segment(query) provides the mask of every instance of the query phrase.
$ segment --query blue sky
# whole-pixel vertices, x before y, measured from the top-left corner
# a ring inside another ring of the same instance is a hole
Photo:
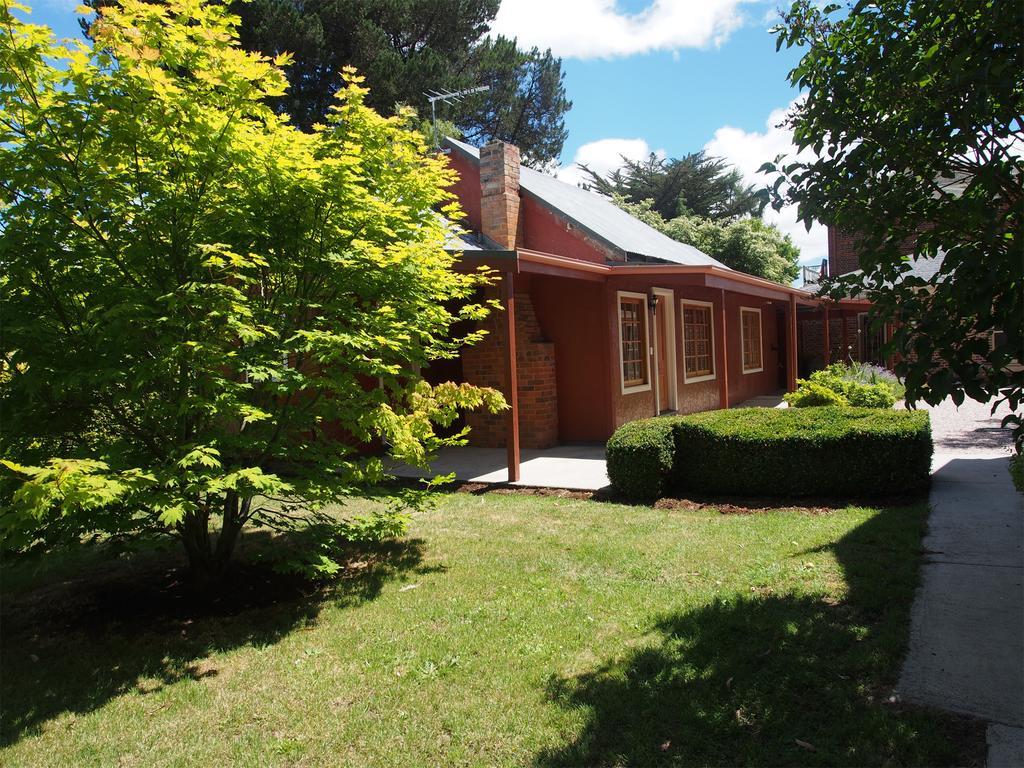
[[[527,45],[549,48],[563,58],[567,92],[575,105],[567,116],[568,137],[557,174],[569,182],[579,179],[578,161],[607,172],[621,163],[621,154],[635,159],[653,151],[672,157],[703,149],[736,165],[749,183],[764,184],[769,180],[756,172],[762,163],[793,150],[790,131],[780,126],[786,111],[800,94],[788,84],[787,75],[799,60],[800,50],[775,51],[775,37],[767,31],[778,19],[779,0],[507,0],[503,1],[494,29]],[[796,219],[796,210],[769,211],[764,215],[794,239],[805,263],[818,263],[828,251],[825,229],[815,226],[809,233]]]
[[[576,160],[606,171],[621,163],[620,156],[640,157],[651,151],[677,156],[703,148],[734,163],[752,184],[767,181],[756,173],[760,164],[791,148],[789,132],[778,126],[786,109],[799,94],[787,82],[786,75],[799,59],[799,51],[775,51],[775,38],[767,31],[777,17],[777,0],[504,0],[495,25],[496,30],[519,39],[521,44],[549,48],[563,59],[568,95],[574,105],[566,120],[569,134],[557,173],[568,182],[577,180]],[[791,209],[765,215],[794,238],[806,263],[816,263],[827,254],[824,228],[816,227],[808,234]],[[60,36],[78,35],[76,0],[43,0],[33,4],[32,21],[50,25]]]
[[[775,43],[766,23],[752,23],[732,34],[721,47],[640,54],[622,58],[589,60],[569,59],[564,62],[567,90],[575,105],[567,117],[569,137],[562,160],[569,161],[581,144],[610,136],[641,136],[653,147],[664,148],[670,156],[700,149],[723,124],[749,131],[764,131],[766,117],[775,109],[789,103],[797,94],[785,79],[799,57],[791,51],[775,52]]]
[[[81,3],[76,0],[23,0],[21,1],[32,8],[32,13],[27,17],[32,23],[48,25],[59,37],[71,37],[80,35],[80,29],[77,21],[78,17],[74,12],[75,8]]]

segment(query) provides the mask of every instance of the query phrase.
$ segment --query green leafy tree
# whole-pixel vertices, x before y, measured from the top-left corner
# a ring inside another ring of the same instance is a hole
[[[453,73],[453,67],[487,31],[500,3],[496,0],[318,0],[309,3],[290,0],[258,0],[234,5],[241,18],[240,37],[243,47],[269,55],[291,52],[295,61],[287,74],[291,87],[278,105],[306,130],[326,117],[335,91],[340,87],[343,66],[356,66],[365,77],[371,90],[366,103],[382,114],[391,114],[398,104],[425,106],[423,92],[447,84]]]
[[[49,547],[96,534],[126,541],[149,535],[175,535],[184,545],[197,585],[213,585],[224,575],[240,532],[247,524],[305,531],[301,562],[320,571],[333,571],[332,545],[347,538],[397,533],[422,494],[386,496],[379,513],[346,522],[317,510],[374,491],[385,477],[383,460],[359,449],[377,443],[394,459],[422,464],[445,440],[434,429],[451,423],[461,407],[503,407],[499,393],[458,384],[427,385],[415,373],[432,360],[452,356],[479,336],[451,337],[454,322],[483,317],[489,308],[471,300],[486,276],[458,274],[444,246],[447,228],[436,208],[456,217],[445,190],[454,179],[444,160],[429,154],[408,113],[386,119],[367,107],[358,76],[348,70],[327,125],[305,134],[273,112],[265,100],[285,94],[284,56],[272,61],[237,47],[236,19],[224,5],[193,0],[128,1],[103,9],[92,31],[93,46],[56,43],[49,29],[20,22],[6,2],[0,8],[0,145],[3,380],[0,386],[4,465],[17,479],[0,515],[0,542],[6,550]]]
[[[959,404],[966,396],[985,402],[1001,393],[1015,412],[1021,404],[1024,374],[1012,359],[1024,359],[1024,258],[1021,227],[1024,216],[1024,19],[1019,4],[990,0],[881,0],[858,2],[848,9],[799,0],[785,14],[777,31],[779,47],[805,47],[803,58],[790,74],[790,82],[807,95],[789,117],[797,150],[812,150],[813,158],[781,158],[761,170],[778,171],[774,204],[797,203],[801,220],[824,222],[858,235],[861,271],[836,280],[835,295],[862,294],[873,301],[876,318],[897,322],[889,352],[899,353],[898,373],[906,377],[908,399],[936,403],[949,396]],[[927,280],[905,276],[913,259],[944,256],[939,272]],[[901,255],[901,245],[914,243],[910,258]],[[1002,331],[991,345],[990,332]]]
[[[294,64],[288,71],[290,90],[274,104],[305,129],[324,119],[341,79],[342,66],[353,65],[366,77],[370,92],[366,102],[382,114],[391,114],[402,104],[415,107],[423,117],[430,114],[425,92],[488,85],[492,89],[444,113],[471,142],[484,143],[494,138],[519,145],[525,163],[540,167],[558,159],[565,139],[564,115],[572,105],[565,95],[561,61],[548,51],[520,50],[514,41],[503,38],[491,39],[485,36],[500,4],[497,0],[289,0],[256,0],[235,5],[242,18],[241,39],[245,48],[271,55],[293,52]]]
[[[692,215],[677,216],[667,221],[654,209],[651,202],[632,203],[616,195],[613,200],[627,212],[674,239],[693,246],[732,268],[789,286],[799,273],[799,249],[776,227],[756,218],[743,218],[731,221],[719,221]]]
[[[663,219],[668,220],[680,215],[692,215],[715,220],[732,220],[747,216],[760,216],[764,205],[763,196],[751,185],[744,185],[739,171],[720,158],[708,156],[703,150],[680,158],[664,159],[652,153],[644,160],[634,160],[623,157],[623,166],[605,176],[584,165],[582,169],[586,175],[585,187],[608,196],[617,195],[632,203],[651,201],[651,206]]]

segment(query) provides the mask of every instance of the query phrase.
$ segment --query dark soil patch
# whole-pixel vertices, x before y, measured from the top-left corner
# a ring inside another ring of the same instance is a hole
[[[656,500],[651,506],[657,509],[689,511],[713,510],[723,514],[749,515],[769,511],[785,510],[809,514],[827,514],[833,511],[862,503],[867,505],[879,507],[904,507],[920,501],[920,494],[868,499],[828,498],[730,497],[694,495],[689,497],[666,497]],[[504,483],[452,483],[443,489],[448,492],[476,494],[515,495],[549,497],[623,504],[634,506],[639,502],[621,496],[611,489],[593,491],[537,487],[514,486]]]
[[[649,506],[658,509],[687,511],[714,510],[724,514],[748,515],[768,511],[784,510],[812,514],[825,514],[854,505],[878,507],[905,507],[921,501],[922,494],[908,494],[896,496],[855,498],[803,497],[752,497],[695,495],[685,497],[666,497],[658,499]],[[506,483],[456,482],[440,486],[439,491],[453,493],[537,496],[621,504],[635,506],[642,503],[622,496],[609,487],[595,491],[512,485]],[[416,479],[399,478],[392,484],[402,487],[423,487]]]
[[[717,501],[705,502],[688,499],[664,498],[658,500],[653,506],[658,509],[690,511],[711,510],[724,515],[751,515],[768,511],[784,510],[816,515],[827,514],[838,508],[842,508],[848,505],[819,506],[809,505],[797,505],[782,503],[777,500],[761,503],[755,501],[749,502],[723,502]]]
[[[567,489],[534,487],[513,486],[505,484],[498,484],[490,485],[478,483],[468,483],[455,488],[455,492],[479,494],[490,493],[497,495],[514,495],[531,496],[585,500],[603,500],[600,492]]]

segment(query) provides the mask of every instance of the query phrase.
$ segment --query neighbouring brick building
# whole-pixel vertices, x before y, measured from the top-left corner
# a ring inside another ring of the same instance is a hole
[[[882,350],[891,333],[891,326],[877,327],[869,319],[870,301],[851,299],[840,304],[820,302],[816,307],[803,307],[798,316],[799,358],[799,372],[804,376],[835,361],[856,361],[891,367],[892,360],[884,357]],[[823,276],[836,277],[860,270],[857,235],[843,232],[833,227],[828,228],[828,261]],[[942,264],[942,257],[911,260],[907,274],[926,281],[935,276]],[[905,241],[900,249],[901,255],[910,256],[914,253],[915,244],[912,239]]]

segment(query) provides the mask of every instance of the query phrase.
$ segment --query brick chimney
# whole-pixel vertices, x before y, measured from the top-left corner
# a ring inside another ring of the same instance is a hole
[[[481,209],[481,224],[482,234],[504,249],[511,250],[515,248],[519,217],[520,155],[518,147],[499,141],[492,141],[480,149]]]

